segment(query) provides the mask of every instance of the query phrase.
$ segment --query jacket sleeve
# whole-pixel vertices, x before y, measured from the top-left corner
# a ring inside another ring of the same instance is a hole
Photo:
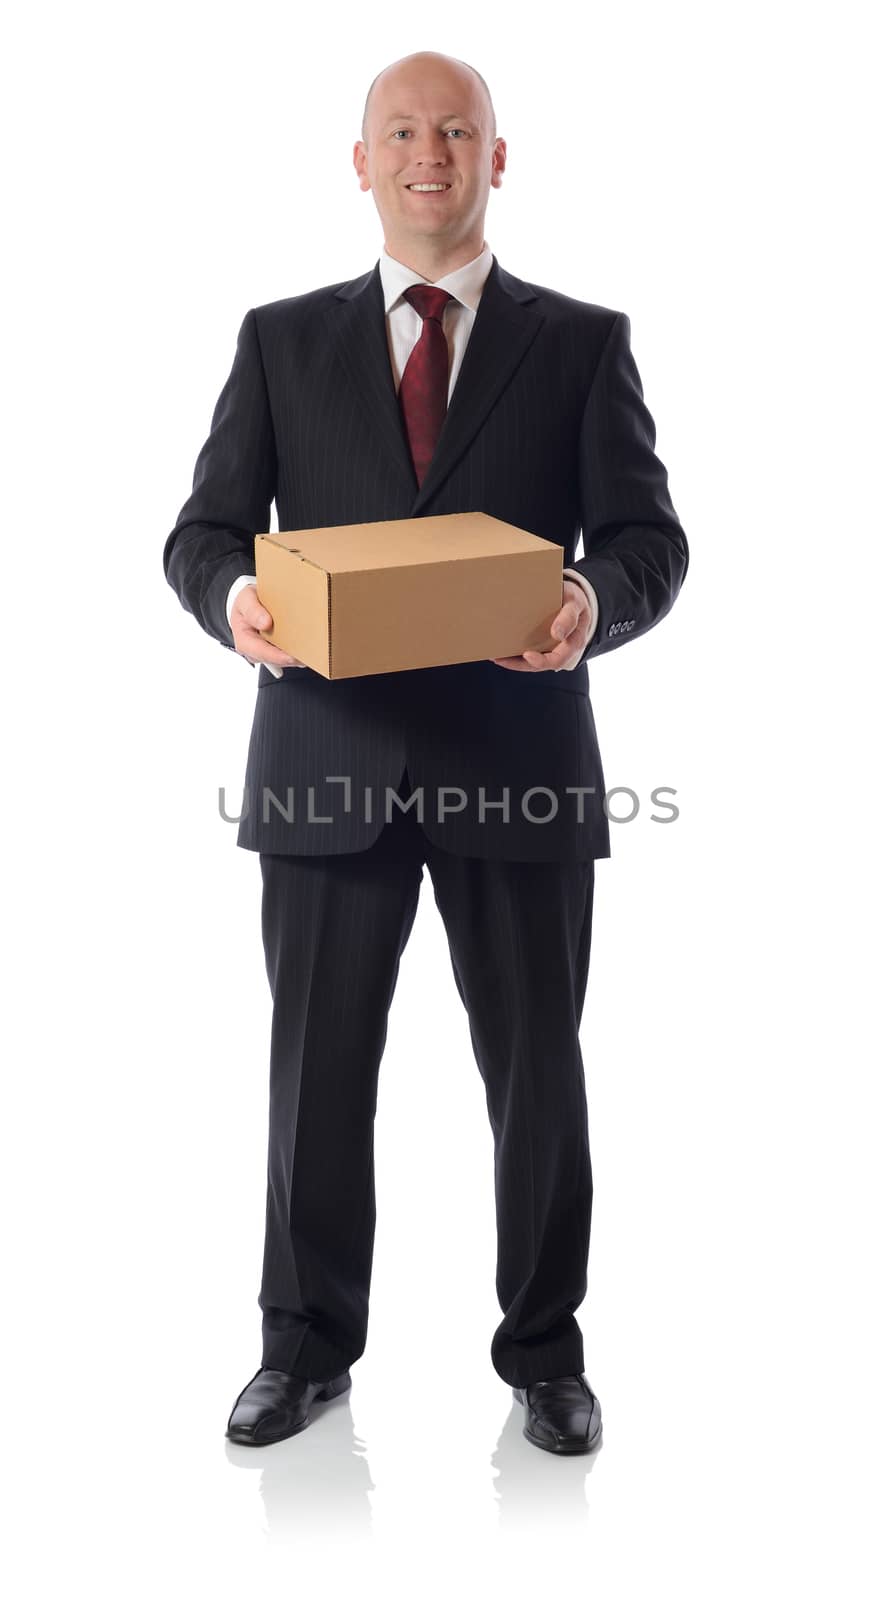
[[[226,600],[233,581],[241,575],[255,576],[254,535],[270,529],[270,506],[276,492],[277,453],[254,310],[249,310],[241,323],[233,365],[214,409],[209,435],[196,461],[192,491],[167,538],[163,553],[164,574],[183,606],[214,639],[234,651],[233,637],[226,615]]]
[[[579,464],[583,557],[571,563],[593,585],[598,601],[598,619],[581,661],[609,651],[648,631],[669,612],[684,581],[688,564],[688,544],[667,489],[667,472],[655,452],[655,424],[644,402],[641,380],[630,347],[630,322],[626,314],[618,311],[605,343],[584,409],[579,446]]]

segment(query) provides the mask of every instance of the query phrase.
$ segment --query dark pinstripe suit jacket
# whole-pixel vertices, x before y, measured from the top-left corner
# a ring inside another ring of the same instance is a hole
[[[281,530],[480,510],[563,545],[566,562],[587,576],[599,598],[599,622],[580,663],[572,672],[514,672],[487,661],[330,682],[308,668],[288,668],[279,680],[260,666],[238,841],[246,849],[311,855],[359,850],[373,843],[385,820],[386,788],[396,791],[406,764],[423,804],[418,817],[434,844],[460,854],[516,860],[588,859],[610,855],[602,771],[585,662],[648,631],[668,613],[686,576],[689,547],[672,504],[630,344],[628,316],[521,281],[493,259],[433,461],[418,490],[392,376],[379,271],[249,310],[240,328],[234,361],[195,467],[193,488],[163,549],[164,573],[184,606],[213,638],[233,649],[224,603],[234,577],[254,571],[254,535],[269,530],[273,498]],[[584,558],[574,556],[582,532]]]

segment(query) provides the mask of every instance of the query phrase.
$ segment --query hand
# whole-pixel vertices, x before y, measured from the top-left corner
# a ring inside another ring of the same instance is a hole
[[[577,665],[588,642],[587,636],[592,618],[587,596],[577,583],[567,578],[563,582],[563,602],[551,625],[552,637],[559,641],[550,652],[527,650],[522,655],[503,658],[487,658],[496,664],[514,671],[529,672],[571,670]]]
[[[290,666],[305,667],[305,663],[301,662],[262,637],[258,629],[270,629],[273,625],[272,617],[259,601],[256,584],[249,584],[239,591],[232,606],[231,615],[231,625],[236,651],[254,664],[263,662],[275,664],[280,667]]]

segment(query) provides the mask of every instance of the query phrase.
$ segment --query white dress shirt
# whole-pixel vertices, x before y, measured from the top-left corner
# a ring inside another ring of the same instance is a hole
[[[435,285],[448,291],[453,298],[444,307],[442,323],[449,351],[448,403],[451,398],[493,258],[490,247],[485,240],[482,252],[471,261],[435,280]],[[431,281],[389,254],[384,246],[379,265],[394,386],[397,393],[408,358],[422,331],[423,319],[404,297],[403,292],[410,285]],[[563,576],[571,578],[585,592],[592,616],[582,647],[588,644],[598,620],[598,601],[594,589],[584,577],[573,569],[563,569]],[[231,626],[231,610],[236,594],[245,586],[255,582],[255,577],[241,575],[231,584],[226,601],[226,616]],[[264,666],[277,677],[283,676],[281,668],[265,661]]]

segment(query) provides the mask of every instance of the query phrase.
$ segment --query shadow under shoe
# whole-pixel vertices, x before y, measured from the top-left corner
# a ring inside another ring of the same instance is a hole
[[[595,1449],[601,1440],[602,1424],[600,1403],[582,1374],[537,1381],[524,1388],[513,1387],[513,1394],[525,1407],[524,1436],[534,1444],[553,1453],[581,1453]]]
[[[238,1396],[227,1424],[226,1437],[236,1443],[258,1446],[280,1441],[301,1431],[311,1422],[310,1408],[317,1401],[329,1401],[351,1388],[351,1377],[348,1370],[332,1379],[319,1382],[273,1369],[261,1367]]]

